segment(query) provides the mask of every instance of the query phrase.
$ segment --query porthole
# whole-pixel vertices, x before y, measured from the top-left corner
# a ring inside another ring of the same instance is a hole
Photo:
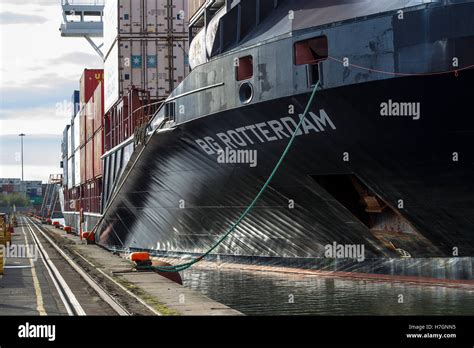
[[[241,84],[239,88],[239,97],[241,102],[245,104],[249,103],[252,100],[253,96],[253,88],[252,84],[248,82],[245,82]]]

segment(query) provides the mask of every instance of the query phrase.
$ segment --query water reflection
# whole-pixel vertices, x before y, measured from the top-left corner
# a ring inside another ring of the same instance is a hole
[[[451,315],[474,315],[474,289],[462,289],[411,284],[340,279],[302,275],[232,270],[200,269],[191,269],[184,272],[184,285],[200,292],[213,299],[238,310],[247,315]],[[399,304],[401,294],[404,302]]]

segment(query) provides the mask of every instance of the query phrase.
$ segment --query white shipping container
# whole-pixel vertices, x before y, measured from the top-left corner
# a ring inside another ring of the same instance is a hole
[[[63,185],[66,186],[68,185],[69,176],[68,167],[68,160],[66,157],[62,159],[63,173]]]
[[[68,173],[67,182],[67,188],[70,189],[74,187],[75,180],[74,169],[75,169],[74,164],[75,166],[74,160],[74,156],[73,156],[67,160],[67,164],[68,170],[67,175]]]
[[[187,37],[188,24],[186,20],[187,0],[106,0],[104,10],[104,50],[106,57],[118,37],[123,37],[136,36],[165,37],[169,35],[177,37]]]
[[[103,51],[107,55],[108,52],[117,38],[118,36],[118,0],[106,0],[105,3],[103,17],[104,26],[103,27],[104,40],[103,45]]]
[[[76,150],[74,157],[74,183],[74,187],[79,185],[81,182],[81,177],[80,158],[80,150]]]
[[[70,127],[70,125],[67,125],[64,130],[63,133],[61,141],[61,158],[63,159],[67,159],[68,155],[68,134]]]
[[[119,45],[115,44],[112,49],[108,56],[104,62],[104,109],[105,113],[111,108],[120,97],[119,87],[120,81],[119,75],[120,77],[121,73],[119,70],[119,53],[118,46]]]
[[[173,89],[177,87],[186,76],[189,70],[189,64],[186,53],[188,49],[188,39],[175,40],[171,42],[160,40],[120,39],[114,45],[104,63],[104,101],[106,113],[115,102],[125,94],[132,85],[136,87],[150,92],[151,99],[166,98]]]
[[[80,122],[80,112],[78,112],[74,118],[73,129],[73,136],[71,140],[72,145],[74,150],[76,150],[80,145],[80,126],[79,128]]]
[[[71,135],[73,131],[73,125],[71,125],[71,126],[67,131],[67,150],[68,158],[71,158],[73,155],[74,151],[72,147],[71,136]]]

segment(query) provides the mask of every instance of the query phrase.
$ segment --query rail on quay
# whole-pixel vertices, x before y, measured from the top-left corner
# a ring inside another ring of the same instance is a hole
[[[242,313],[172,281],[154,272],[138,272],[134,270],[131,262],[96,245],[87,244],[85,240],[80,240],[79,236],[67,233],[61,229],[48,225],[42,225],[39,220],[29,217],[25,221],[52,245],[60,251],[62,256],[69,258],[71,262],[75,263],[75,268],[82,268],[82,272],[102,281],[111,284],[137,301],[149,310],[150,315],[242,315]]]

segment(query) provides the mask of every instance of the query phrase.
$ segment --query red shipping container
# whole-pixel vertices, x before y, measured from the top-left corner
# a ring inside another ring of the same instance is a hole
[[[93,100],[94,98],[94,133],[100,129],[103,125],[104,115],[104,84],[100,83],[97,87],[94,93]]]
[[[81,106],[84,106],[89,100],[92,96],[99,83],[103,83],[104,79],[104,73],[103,69],[85,69],[81,77],[80,82],[80,98]]]
[[[13,193],[14,187],[12,184],[5,184],[7,185],[3,185],[2,188],[3,192],[12,193]]]
[[[100,176],[102,176],[102,161],[101,156],[104,154],[103,141],[104,132],[103,134],[103,128],[101,128],[95,133],[94,138],[94,177],[96,178]]]
[[[100,213],[101,208],[100,205],[101,201],[102,185],[102,180],[103,179],[99,178],[91,181],[87,183],[86,188],[87,201],[88,211],[91,212],[96,213]]]
[[[82,208],[84,212],[88,212],[89,207],[88,202],[89,204],[88,195],[87,184],[85,183],[84,182],[81,186],[81,197],[80,201],[81,207]]]
[[[79,114],[79,129],[80,141],[79,145],[83,147],[86,141],[86,108],[82,108]]]
[[[80,148],[80,175],[81,183],[84,183],[86,180],[86,165],[87,161],[86,154],[86,147],[85,145]]]
[[[94,122],[95,114],[94,116],[95,108],[94,103],[94,99],[93,97],[86,103],[85,108],[86,128],[86,141],[88,141],[93,137],[94,131]]]
[[[121,143],[129,137],[130,137],[130,127],[128,113],[129,115],[128,102],[128,97],[122,97],[120,101],[112,108],[108,112],[106,116],[107,132],[107,141],[106,145],[107,151],[113,148]]]
[[[93,179],[94,175],[94,150],[93,139],[90,139],[86,144],[86,181]]]

